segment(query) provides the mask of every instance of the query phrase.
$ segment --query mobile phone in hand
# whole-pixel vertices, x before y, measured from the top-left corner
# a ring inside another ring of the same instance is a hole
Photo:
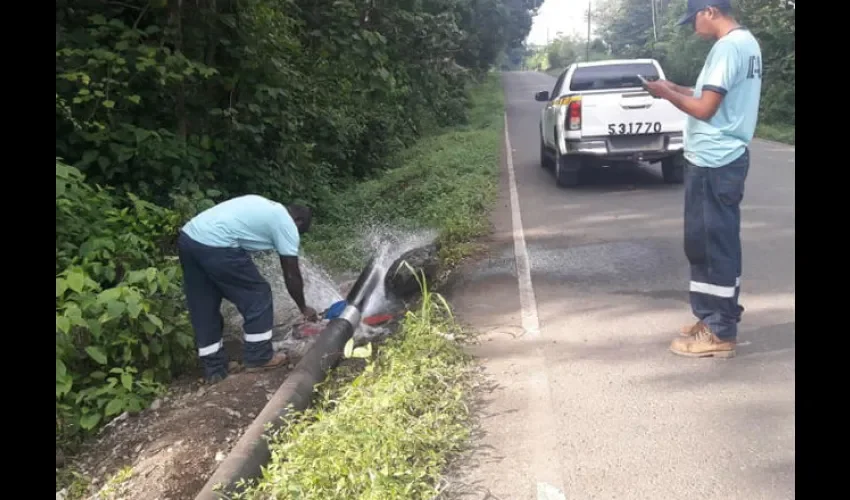
[[[638,74],[637,76],[640,80],[642,82],[642,86],[645,90],[649,90],[647,86],[649,82],[643,75]],[[653,95],[651,96],[655,99],[659,99],[660,98],[654,95]]]

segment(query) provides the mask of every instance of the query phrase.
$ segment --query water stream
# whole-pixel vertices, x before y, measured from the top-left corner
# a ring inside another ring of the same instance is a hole
[[[389,306],[383,277],[395,260],[405,253],[416,248],[423,247],[433,242],[437,236],[437,232],[432,230],[410,231],[403,231],[385,226],[376,225],[371,227],[365,232],[364,241],[369,254],[375,256],[375,266],[382,272],[382,278],[378,287],[369,298],[364,306],[363,316],[367,317],[385,310]]]
[[[394,306],[385,291],[383,275],[393,262],[407,251],[430,244],[437,236],[436,230],[408,231],[382,225],[371,225],[360,233],[364,236],[356,243],[369,255],[375,257],[375,264],[382,274],[380,285],[367,301],[362,312],[364,318],[383,312]],[[309,345],[311,338],[297,339],[292,335],[293,327],[303,319],[287,291],[278,256],[273,252],[254,253],[253,258],[261,274],[269,283],[272,289],[275,315],[275,325],[273,341],[276,350],[282,349],[295,354],[303,353]],[[321,314],[333,304],[343,299],[360,271],[334,277],[309,257],[302,254],[300,260],[305,287],[304,293],[307,304]],[[222,307],[222,314],[225,320],[225,338],[242,340],[242,318],[234,306],[225,300]],[[355,338],[373,338],[385,333],[379,328],[374,328],[361,324],[355,333]]]

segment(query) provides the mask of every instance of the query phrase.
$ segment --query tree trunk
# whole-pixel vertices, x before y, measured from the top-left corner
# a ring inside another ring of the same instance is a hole
[[[170,21],[175,30],[175,39],[174,41],[175,53],[182,53],[183,49],[182,16],[182,6],[183,0],[170,0]],[[188,133],[185,98],[185,84],[181,80],[176,97],[176,106],[177,134],[180,139],[184,141],[186,140]]]

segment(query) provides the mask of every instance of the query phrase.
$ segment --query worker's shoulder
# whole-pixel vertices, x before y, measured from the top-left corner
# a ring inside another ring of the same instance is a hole
[[[224,206],[235,209],[247,210],[257,212],[274,212],[287,211],[282,204],[259,195],[249,194],[232,198],[221,204]]]
[[[254,194],[248,194],[234,197],[224,203],[237,204],[271,204],[276,203],[260,195]]]
[[[760,45],[758,40],[750,30],[745,27],[741,27],[735,29],[719,40],[717,45],[721,48],[731,51],[749,53],[756,51],[760,51]]]

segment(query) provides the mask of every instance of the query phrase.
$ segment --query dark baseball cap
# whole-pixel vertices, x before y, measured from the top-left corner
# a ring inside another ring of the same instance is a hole
[[[698,12],[713,6],[720,8],[731,8],[730,0],[688,0],[687,5],[687,11],[685,15],[681,17],[677,24],[681,26],[692,22]]]

